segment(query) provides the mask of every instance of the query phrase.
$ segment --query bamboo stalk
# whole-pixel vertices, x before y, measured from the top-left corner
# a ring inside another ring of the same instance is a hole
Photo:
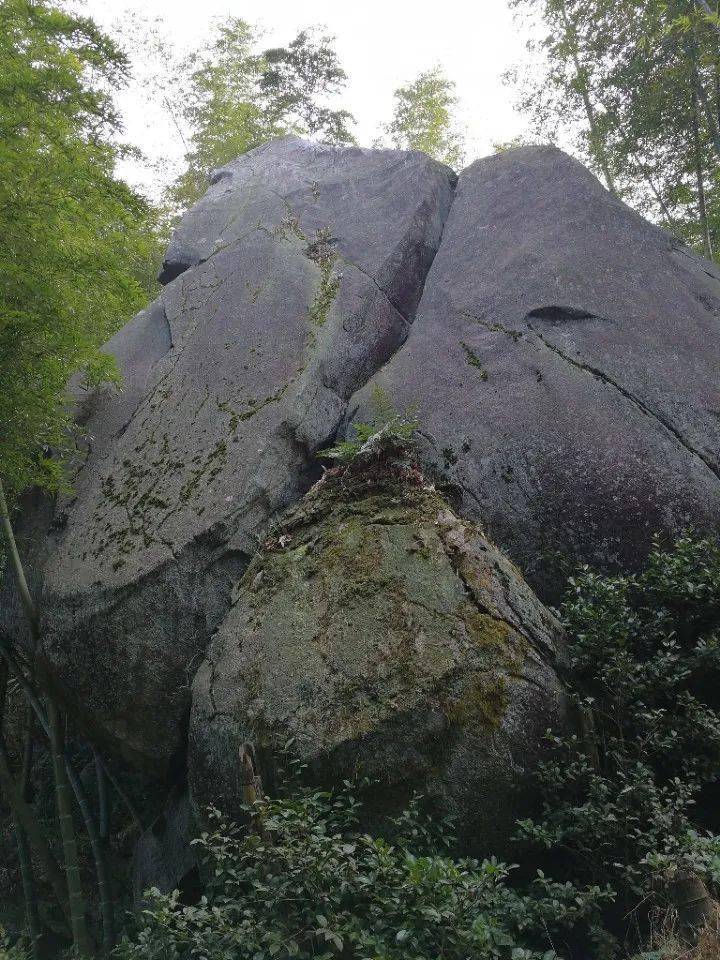
[[[107,775],[101,760],[99,752],[93,746],[93,753],[98,795],[99,825],[99,829],[100,839],[105,843],[108,839],[110,830],[109,819],[109,808],[107,782]]]
[[[14,812],[11,810],[16,840],[19,864],[23,889],[27,927],[31,942],[31,949],[34,960],[39,960],[39,943],[41,930],[38,912],[37,896],[32,869],[32,862],[26,835]],[[9,673],[6,662],[0,658],[0,735],[3,727]]]
[[[79,870],[77,846],[68,787],[71,782],[85,821],[95,862],[102,912],[104,949],[109,953],[114,943],[114,921],[111,890],[106,860],[92,814],[77,776],[64,750],[64,743],[57,706],[52,698],[48,697],[48,716],[45,720],[42,708],[30,684],[12,656],[2,643],[2,653],[18,676],[30,703],[50,739],[55,779],[58,816],[63,846],[73,939],[80,955],[89,955],[91,947],[85,915],[85,907]],[[37,644],[39,633],[39,616],[28,587],[21,559],[18,552],[3,487],[0,480],[0,516],[23,606],[30,625],[33,654]]]
[[[40,950],[41,928],[38,909],[37,893],[32,868],[32,862],[27,837],[21,825],[13,814],[13,819],[24,898],[26,914],[26,921],[31,943],[31,949],[34,960],[40,960]]]
[[[103,950],[108,953],[115,944],[114,911],[111,882],[105,850],[91,809],[80,780],[67,753],[63,750],[63,758],[69,784],[72,788],[81,811],[90,842],[95,866],[102,917],[103,937]],[[9,665],[18,679],[40,725],[52,742],[50,723],[32,687],[12,654],[8,650],[6,645],[0,640],[0,654]],[[96,759],[101,763],[99,756],[96,752]]]
[[[116,778],[100,756],[100,763],[109,781],[127,809],[136,828],[139,832],[143,832],[145,828],[141,817],[133,803]]]
[[[104,847],[95,820],[82,784],[74,768],[65,755],[65,768],[71,785],[81,811],[88,835],[95,865],[101,911],[103,952],[109,954],[115,943],[114,920],[114,910],[111,884]]]
[[[38,613],[29,590],[22,563],[17,547],[11,522],[2,480],[0,480],[0,522],[2,526],[19,592],[22,605],[29,623],[33,644],[36,640],[38,631]]]
[[[29,703],[26,703],[25,720],[25,732],[23,750],[23,754],[22,777],[21,781],[24,798],[30,803],[32,800],[32,784],[31,780],[33,760],[33,731],[35,719],[34,711]]]
[[[27,836],[34,854],[40,862],[64,915],[69,916],[69,907],[66,887],[62,871],[53,856],[51,850],[30,806],[25,802],[19,789],[14,780],[7,751],[4,741],[0,736],[0,786],[7,798],[13,814],[21,825]]]
[[[68,778],[65,765],[63,732],[59,712],[53,700],[48,699],[48,717],[52,759],[55,778],[57,811],[64,856],[71,924],[74,944],[81,957],[90,956],[92,952],[85,914],[85,900],[83,895],[75,830],[73,821]]]

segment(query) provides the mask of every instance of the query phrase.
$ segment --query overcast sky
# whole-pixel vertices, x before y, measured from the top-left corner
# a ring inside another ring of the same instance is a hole
[[[233,14],[265,29],[265,45],[285,45],[304,27],[319,23],[335,36],[339,57],[350,78],[343,101],[359,121],[355,131],[361,145],[368,145],[391,115],[393,91],[438,62],[456,84],[460,103],[460,121],[467,134],[469,160],[491,152],[493,143],[507,141],[524,130],[526,121],[515,111],[513,92],[502,84],[503,71],[524,59],[527,34],[514,22],[506,0],[473,0],[445,4],[420,0],[295,0],[201,0],[77,0],[103,27],[110,29],[120,20],[160,19],[167,37],[182,52],[202,43],[211,34],[213,21]],[[139,79],[121,100],[128,140],[144,149],[150,163],[125,163],[122,173],[136,184],[154,193],[159,183],[171,177],[184,149],[167,110],[154,98],[144,80],[145,63],[137,63]],[[160,163],[160,169],[152,169],[152,163]]]

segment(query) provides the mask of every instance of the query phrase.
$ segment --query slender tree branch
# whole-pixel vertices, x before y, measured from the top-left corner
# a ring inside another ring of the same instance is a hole
[[[10,517],[2,480],[0,480],[0,522],[2,526],[10,556],[11,563],[16,580],[22,604],[29,623],[33,641],[37,638],[38,624],[38,613],[29,590],[22,563],[19,555]]]
[[[720,35],[720,23],[718,23],[717,13],[711,8],[707,0],[694,0],[695,6],[706,15],[707,21],[714,30]]]
[[[698,212],[703,240],[704,253],[708,260],[713,260],[713,253],[707,211],[703,174],[701,146],[698,121],[697,68],[695,68],[695,84],[692,92],[691,115],[691,126],[693,142],[693,155],[698,197]]]
[[[565,2],[561,0],[560,9],[564,24],[567,38],[570,42],[571,55],[574,67],[579,90],[586,114],[589,128],[591,152],[602,171],[608,188],[613,195],[618,196],[613,176],[611,172],[603,140],[598,129],[595,109],[591,101],[587,74],[587,70],[581,65],[578,52],[577,32],[574,24],[568,14]]]

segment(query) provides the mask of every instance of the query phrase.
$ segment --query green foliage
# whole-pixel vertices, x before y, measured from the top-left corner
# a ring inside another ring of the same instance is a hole
[[[0,6],[0,149],[0,228],[5,250],[0,262],[0,475],[10,496],[33,484],[52,487],[59,483],[59,472],[47,451],[68,446],[68,414],[64,392],[71,374],[86,368],[94,379],[109,362],[100,358],[97,347],[147,300],[140,277],[153,242],[151,218],[144,202],[113,174],[120,151],[114,143],[120,125],[110,95],[124,82],[127,66],[124,56],[91,20],[68,13],[51,0],[5,0]]]
[[[357,457],[364,445],[382,430],[388,441],[396,442],[399,448],[407,448],[411,446],[413,437],[418,428],[418,423],[410,411],[404,416],[397,414],[387,394],[381,388],[375,388],[371,397],[373,416],[369,422],[356,422],[352,424],[352,437],[342,440],[333,446],[320,452],[319,456],[323,459],[335,460],[340,465],[348,464]]]
[[[285,48],[274,48],[261,53],[257,52],[260,37],[256,29],[240,18],[230,17],[218,26],[215,37],[207,48],[193,53],[180,65],[180,73],[186,77],[182,115],[190,131],[188,150],[186,154],[187,170],[169,190],[169,200],[174,209],[183,209],[195,202],[206,190],[208,173],[269,140],[289,134],[317,137],[331,143],[353,142],[348,128],[353,119],[347,111],[331,108],[330,103],[346,83],[346,74],[339,65],[332,38],[305,29]]]
[[[206,49],[193,52],[180,66],[187,79],[182,114],[191,131],[189,147],[186,157],[187,169],[169,191],[171,202],[179,208],[185,208],[197,200],[207,189],[207,176],[210,171],[270,139],[282,135],[284,129],[264,114],[256,92],[263,70],[262,57],[254,51],[258,38],[256,30],[244,20],[232,16],[218,26],[213,41]]]
[[[22,941],[14,942],[7,936],[1,924],[0,927],[0,960],[30,960],[32,955],[30,947]]]
[[[551,932],[574,925],[595,909],[602,896],[598,890],[581,896],[570,884],[555,884],[538,875],[531,893],[519,893],[508,884],[509,867],[492,860],[455,859],[448,855],[442,830],[420,814],[417,803],[394,822],[390,838],[371,837],[359,828],[361,809],[348,784],[337,794],[299,790],[288,800],[262,803],[258,810],[272,841],[244,833],[212,811],[213,829],[198,842],[209,880],[205,897],[195,906],[181,906],[177,893],[162,897],[156,890],[133,938],[125,940],[116,951],[117,960],[190,960],[269,960],[273,958],[374,960],[551,960],[556,956],[550,946]]]
[[[355,142],[349,127],[354,121],[349,111],[332,109],[328,104],[328,99],[339,93],[347,83],[347,75],[340,65],[333,47],[333,38],[326,35],[317,35],[316,31],[302,30],[287,48],[272,48],[264,52],[265,68],[260,79],[260,89],[266,102],[265,111],[291,130],[310,136],[319,136],[324,142],[340,144]]]
[[[393,118],[386,131],[394,148],[420,150],[437,160],[457,169],[462,166],[464,158],[462,136],[455,127],[453,113],[457,106],[454,83],[447,78],[439,65],[417,76],[414,82],[395,91],[395,102]]]
[[[545,797],[542,817],[521,823],[521,835],[562,856],[564,868],[577,884],[609,885],[617,892],[619,917],[642,914],[663,900],[663,882],[686,867],[714,883],[720,882],[720,838],[706,831],[696,809],[702,790],[717,781],[720,770],[720,698],[717,693],[720,676],[720,546],[715,540],[682,538],[669,550],[655,548],[643,572],[635,576],[602,577],[585,568],[574,580],[561,612],[570,634],[568,686],[585,722],[583,735],[552,738],[554,757],[540,766],[539,777]],[[704,826],[718,826],[717,817]]]
[[[671,231],[711,256],[713,244],[720,238],[718,175],[720,168],[720,138],[717,131],[720,102],[720,43],[717,14],[707,15],[703,0],[539,0],[511,0],[512,6],[526,13],[534,27],[540,26],[543,39],[533,45],[541,70],[525,70],[523,77],[509,75],[520,91],[520,107],[532,116],[535,135],[554,140],[560,134],[570,136],[608,186],[644,210],[653,212]]]

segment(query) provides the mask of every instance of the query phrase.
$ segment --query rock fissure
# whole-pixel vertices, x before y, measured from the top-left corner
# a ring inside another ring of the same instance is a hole
[[[383,287],[376,278],[357,264],[341,254],[338,254],[338,259],[344,264],[353,268],[370,280],[380,293],[385,297],[389,304],[399,315],[408,327],[413,322],[407,313]],[[401,349],[401,345],[396,349]]]
[[[616,391],[644,415],[653,419],[687,451],[701,462],[713,475],[716,480],[720,481],[720,468],[701,451],[687,440],[680,431],[669,421],[609,375],[595,366],[573,358],[550,340],[533,326],[532,319],[548,320],[552,316],[550,323],[560,322],[561,316],[571,320],[596,320],[605,321],[607,318],[571,307],[558,307],[552,306],[545,308],[536,308],[528,312],[525,317],[530,337],[527,332],[508,327],[496,321],[489,321],[465,310],[462,314],[473,320],[492,332],[501,332],[515,341],[532,339],[574,368],[582,371]]]
[[[537,647],[537,641],[526,630],[522,625],[523,621],[508,601],[508,581],[504,570],[494,566],[496,574],[501,575],[505,586],[504,599],[517,618],[516,623],[494,612],[478,598],[477,591],[467,577],[462,563],[457,561],[457,550],[450,544],[443,540],[448,558],[458,578],[462,584],[468,599],[477,609],[480,614],[489,617],[495,621],[504,625],[520,636],[532,646]],[[537,651],[547,655],[547,649],[545,644]]]
[[[716,481],[720,481],[720,467],[714,463],[703,453],[687,440],[683,435],[671,422],[649,407],[639,398],[603,371],[586,362],[575,360],[541,334],[529,322],[529,327],[542,344],[565,362],[595,378],[616,391],[643,414],[653,419],[688,452],[702,463],[712,474]]]

